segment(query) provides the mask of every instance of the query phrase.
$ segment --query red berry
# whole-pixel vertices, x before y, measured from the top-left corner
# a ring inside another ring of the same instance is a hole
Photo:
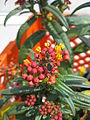
[[[70,55],[69,54],[68,50],[64,50],[64,54],[66,55]]]
[[[41,110],[43,109],[39,108],[39,112],[43,111]]]
[[[45,79],[45,75],[44,74],[40,74],[39,77],[40,81],[41,80]]]
[[[27,78],[28,81],[32,81],[33,80],[33,76],[31,75],[30,74]]]
[[[39,83],[39,80],[37,76],[35,79],[34,77],[34,83],[37,84]]]
[[[35,68],[37,67],[37,63],[34,61],[32,61],[31,64],[32,67]]]
[[[34,55],[35,58],[38,58],[39,56],[36,52]]]
[[[27,74],[22,74],[22,77],[25,81],[27,78]]]
[[[35,103],[33,102],[31,102],[32,107]]]
[[[33,87],[34,85],[34,84],[31,80],[29,83],[30,87]]]
[[[64,60],[69,61],[70,60],[70,56],[69,55],[65,55],[64,58]]]
[[[48,50],[49,53],[52,53],[53,52],[53,48],[51,46]]]
[[[41,108],[43,111],[45,108],[44,104]]]
[[[28,72],[32,72],[32,67],[30,65],[27,70]]]
[[[32,71],[33,74],[37,74],[37,69],[35,68],[33,68]]]
[[[44,67],[39,67],[38,70],[39,73],[42,73],[44,71],[43,68]]]
[[[28,104],[28,101],[26,99],[25,104]]]
[[[42,115],[44,115],[44,112],[42,111],[39,113]]]
[[[54,117],[55,120],[58,120],[58,116],[56,114]]]

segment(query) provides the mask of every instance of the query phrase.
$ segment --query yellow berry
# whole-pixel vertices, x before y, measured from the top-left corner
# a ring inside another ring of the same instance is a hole
[[[82,66],[79,71],[79,75],[82,76],[85,74],[86,68],[83,66]]]
[[[50,45],[49,41],[48,43],[47,41],[45,44],[45,47],[49,47]]]
[[[24,63],[29,63],[30,65],[30,62],[27,58],[26,60],[25,58]]]

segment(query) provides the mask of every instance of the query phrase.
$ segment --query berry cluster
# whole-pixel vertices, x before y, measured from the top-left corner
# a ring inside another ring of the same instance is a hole
[[[39,53],[36,53],[34,54],[35,60],[33,60],[30,64],[30,61],[26,60],[28,59],[24,60],[24,65],[26,68],[27,73],[26,71],[25,74],[22,74],[22,78],[25,80],[27,80],[30,86],[31,87],[38,84],[41,80],[42,80],[47,83],[50,84],[56,84],[56,79],[55,72],[58,72],[58,66],[60,66],[60,62],[65,61],[63,60],[68,61],[69,61],[70,58],[69,53],[67,50],[64,50],[64,46],[63,44],[55,45],[55,47],[51,47],[53,46],[48,42],[46,42],[44,47],[43,48],[42,50],[40,46],[36,48],[36,51],[40,53],[41,56],[42,54],[41,58],[38,54]]]
[[[27,97],[25,101],[25,104],[29,106],[33,106],[35,104],[36,100],[36,99],[35,95],[31,95]]]
[[[45,101],[43,105],[39,108],[39,111],[42,116],[45,115],[50,115],[50,120],[62,120],[62,116],[61,109],[59,106],[54,104],[55,103],[50,103],[49,101]]]
[[[22,5],[27,1],[25,0],[18,0],[14,3],[17,5],[17,4]]]
[[[70,0],[66,0],[64,1],[68,4],[71,4],[71,1]]]
[[[37,61],[33,61],[29,64],[26,62],[24,62],[24,66],[25,65],[27,69],[27,73],[23,74],[22,73],[22,78],[25,80],[27,80],[29,85],[31,86],[29,87],[33,87],[35,85],[39,85],[37,84],[41,81],[39,80],[44,80],[45,78],[45,74],[43,74],[44,70],[43,67],[39,66],[38,65],[36,62]]]

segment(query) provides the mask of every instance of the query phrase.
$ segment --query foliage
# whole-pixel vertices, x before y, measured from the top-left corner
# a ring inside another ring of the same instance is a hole
[[[90,88],[90,84],[88,84],[88,80],[86,78],[74,75],[72,71],[73,65],[73,53],[76,54],[87,51],[90,47],[90,43],[88,39],[83,35],[90,35],[90,25],[89,21],[90,17],[89,16],[83,17],[85,16],[72,16],[76,11],[82,8],[90,6],[90,2],[81,5],[75,9],[71,15],[67,16],[63,15],[64,10],[68,8],[68,4],[72,3],[68,0],[55,0],[49,4],[48,0],[27,0],[29,1],[21,0],[17,0],[16,3],[18,7],[10,12],[6,17],[4,24],[5,25],[9,18],[16,14],[22,15],[28,12],[23,9],[30,11],[34,15],[24,23],[20,28],[17,35],[16,40],[17,47],[19,48],[19,63],[21,63],[9,82],[8,83],[5,90],[0,90],[0,95],[5,96],[0,99],[1,115],[1,119],[9,120],[9,119],[13,114],[16,116],[15,120],[21,120],[25,118],[27,120],[51,120],[58,118],[58,120],[65,119],[67,118],[69,120],[73,118],[80,109],[85,109],[90,110],[90,97],[82,92],[77,92],[78,88]],[[23,34],[34,24],[37,19],[41,19],[41,24],[42,28],[31,35],[27,39],[21,47],[21,42]],[[32,49],[38,42],[44,38],[47,31],[53,37],[54,41],[53,43],[56,47],[52,48],[50,42],[45,42],[44,47],[38,46],[34,52]],[[71,48],[69,39],[79,37],[82,41],[82,43],[73,49]],[[40,13],[38,13],[34,8],[35,3],[39,5]],[[16,102],[11,103],[10,100],[13,95],[16,101],[20,98],[19,102]],[[12,75],[11,69],[10,68],[8,73],[8,77]],[[30,60],[26,59],[27,54]],[[66,31],[63,30],[63,27],[65,27]],[[74,28],[70,27],[68,26],[74,26]],[[6,2],[9,0],[5,0],[5,4]]]

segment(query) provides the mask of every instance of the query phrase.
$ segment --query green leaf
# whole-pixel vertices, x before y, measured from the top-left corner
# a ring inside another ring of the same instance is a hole
[[[90,35],[90,24],[85,24],[83,25],[79,25],[74,28],[71,29],[66,32],[66,33],[69,39],[70,38],[78,37],[86,35]]]
[[[25,4],[18,7],[11,11],[6,17],[4,23],[5,26],[7,21],[10,17],[11,17],[20,12],[24,9],[27,9],[32,6],[31,5],[29,2],[26,2]]]
[[[19,63],[22,63],[24,59],[25,59],[27,55],[25,53],[29,52],[28,51],[28,48],[32,48],[31,49],[45,36],[45,31],[44,30],[40,30],[38,31],[33,34],[25,41],[20,50],[19,55]]]
[[[31,49],[28,49],[30,53],[26,53],[26,55],[27,55],[33,60],[35,60],[34,54],[36,53]]]
[[[54,1],[50,4],[56,6],[61,4],[62,5],[65,3],[64,0],[56,0]]]
[[[36,20],[35,16],[32,17],[23,24],[21,26],[17,34],[16,40],[16,44],[19,49],[20,47],[20,43],[23,35],[26,31],[26,30],[30,29],[29,28]]]
[[[41,90],[43,89],[41,88],[35,88],[35,86],[31,88],[29,87],[31,86],[20,86],[22,87],[8,89],[2,90],[0,91],[0,95],[16,95],[25,94],[29,94],[40,91]]]
[[[64,97],[64,98],[69,105],[72,111],[73,116],[75,116],[76,112],[75,111],[75,107],[73,102],[71,98],[72,97]]]
[[[41,117],[43,116],[39,115],[35,117],[35,120],[41,120]]]
[[[21,102],[22,103],[19,103],[15,105],[13,105],[8,111],[8,115],[10,115],[8,116],[21,114],[27,111],[28,109],[28,107],[24,107],[25,104]]]
[[[46,28],[53,37],[56,43],[58,44],[63,43],[65,45],[65,49],[67,49],[68,50],[70,55],[70,59],[69,63],[70,63],[72,67],[73,65],[73,55],[71,46],[68,38],[66,34],[63,30],[61,26],[60,27],[59,23],[56,22],[58,21],[53,20],[50,22],[46,23]]]
[[[90,7],[90,2],[85,2],[87,3],[82,4],[75,9],[71,14],[72,15],[77,11],[81,9],[86,7]]]
[[[25,13],[30,13],[30,11],[23,11],[18,15],[27,14]]]
[[[81,25],[90,24],[90,16],[67,16],[66,18],[69,25],[70,26],[76,26]]]
[[[90,48],[90,40],[88,40],[88,38],[82,36],[78,37]]]
[[[89,80],[88,79],[83,77],[70,74],[68,75],[63,75],[64,79],[64,80],[68,82],[69,81],[73,81],[71,82],[76,81],[78,82],[79,81],[85,82]]]
[[[5,112],[3,119],[4,120],[9,120],[9,118],[7,114]]]
[[[80,44],[73,49],[73,53],[76,54],[78,54],[88,51],[89,49],[85,43],[82,43]]]
[[[6,102],[9,100],[10,96],[2,96],[4,97],[0,99],[0,107]]]
[[[68,81],[70,82],[66,82],[67,85],[71,87],[75,87],[84,88],[90,89],[90,85],[87,84],[83,82],[77,82],[76,84],[76,81],[72,82]]]
[[[63,24],[66,28],[68,28],[68,24],[66,19],[65,18],[62,14],[61,11],[54,6],[52,5],[48,6],[47,6],[42,9],[44,9],[50,12],[52,12],[55,17],[57,17],[58,21]]]

